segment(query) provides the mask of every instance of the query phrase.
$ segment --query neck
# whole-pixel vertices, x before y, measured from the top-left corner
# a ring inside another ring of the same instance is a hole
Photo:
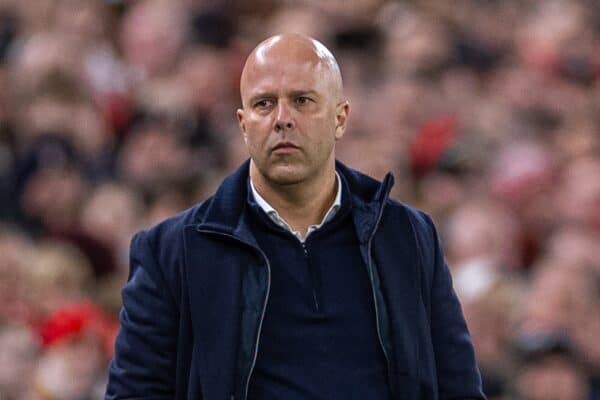
[[[250,177],[255,188],[258,192],[279,214],[293,229],[305,235],[309,226],[319,224],[334,201],[337,192],[335,170],[333,166],[325,173],[313,179],[292,184],[280,185],[270,181],[260,173],[252,162],[250,168]]]

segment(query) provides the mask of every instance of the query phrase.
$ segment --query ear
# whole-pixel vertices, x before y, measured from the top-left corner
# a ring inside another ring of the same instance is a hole
[[[335,137],[334,135],[336,141],[342,138],[345,132],[349,110],[349,102],[346,100],[336,105],[336,118]]]
[[[247,136],[245,124],[244,119],[244,110],[242,109],[237,109],[236,112],[236,116],[238,121],[238,125],[242,134],[243,138],[246,143],[247,140]]]

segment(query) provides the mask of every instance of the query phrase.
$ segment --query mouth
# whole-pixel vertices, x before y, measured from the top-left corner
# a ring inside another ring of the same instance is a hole
[[[281,154],[290,153],[299,149],[299,147],[289,142],[282,142],[273,147],[272,152],[274,153]]]

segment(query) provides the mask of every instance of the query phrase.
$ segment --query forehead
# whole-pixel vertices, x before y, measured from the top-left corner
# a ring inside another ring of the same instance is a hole
[[[321,63],[310,60],[295,60],[285,59],[277,60],[267,59],[263,62],[255,63],[247,68],[241,82],[242,95],[257,92],[307,89],[318,91],[325,91],[330,80],[327,69]]]

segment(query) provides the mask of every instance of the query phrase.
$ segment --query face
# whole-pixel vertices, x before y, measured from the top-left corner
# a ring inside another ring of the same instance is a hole
[[[247,62],[242,78],[241,88],[243,108],[237,111],[239,125],[252,161],[251,174],[255,180],[256,174],[267,184],[290,185],[317,179],[334,171],[334,144],[344,133],[349,104],[340,99],[338,88],[330,66],[309,51],[294,51],[293,46],[282,46],[286,48],[258,50]]]
[[[567,400],[582,400],[586,398],[589,388],[584,376],[573,363],[570,359],[559,355],[549,355],[524,369],[518,377],[516,382],[519,398],[530,400],[552,400],[556,399]]]

